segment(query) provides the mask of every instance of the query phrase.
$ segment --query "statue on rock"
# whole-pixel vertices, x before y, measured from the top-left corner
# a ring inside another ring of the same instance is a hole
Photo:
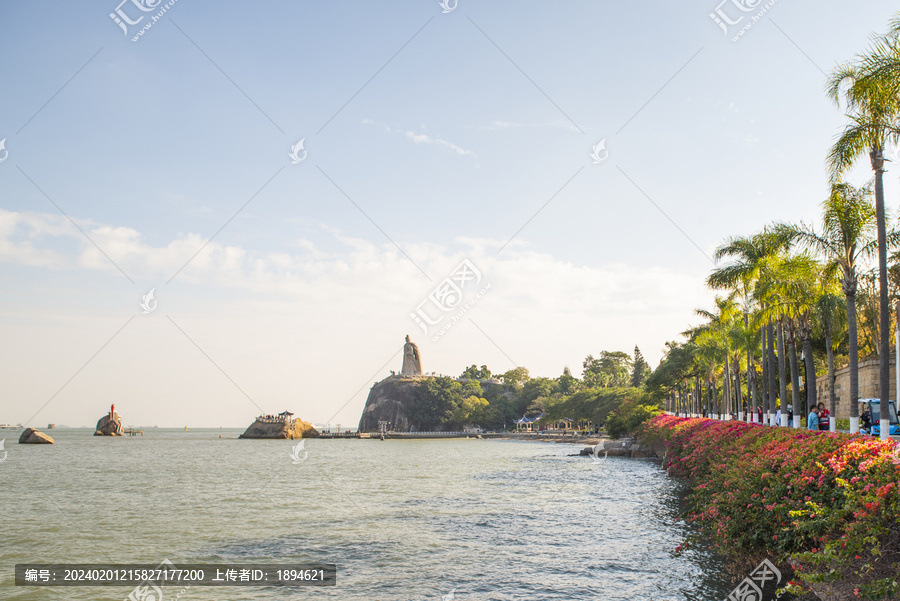
[[[400,375],[404,376],[409,375],[422,375],[422,371],[421,356],[418,348],[416,344],[410,341],[409,335],[407,335],[403,351],[403,363]]]

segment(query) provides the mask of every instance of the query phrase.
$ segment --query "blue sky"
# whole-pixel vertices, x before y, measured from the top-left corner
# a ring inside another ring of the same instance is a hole
[[[703,285],[713,249],[727,236],[752,233],[773,219],[814,221],[827,189],[823,156],[844,118],[825,96],[823,71],[865,49],[870,32],[883,30],[897,5],[875,0],[862,9],[847,2],[777,2],[735,43],[709,18],[717,3],[460,2],[446,14],[436,2],[207,2],[179,0],[135,43],[109,18],[116,2],[84,1],[77,10],[28,2],[1,5],[0,132],[10,156],[0,164],[0,276],[6,284],[0,303],[0,422],[91,424],[115,401],[129,422],[151,425],[243,425],[259,411],[291,409],[308,420],[356,424],[369,385],[401,365],[396,354],[406,333],[418,340],[429,371],[456,375],[473,362],[501,371],[523,364],[535,374],[554,376],[604,349],[631,350],[636,343],[654,364],[664,344],[694,321],[693,308],[712,302]],[[466,258],[492,286],[458,325],[436,342],[417,330],[408,314]],[[159,308],[145,315],[138,304],[151,288]],[[590,149],[605,138],[609,156],[594,165]],[[289,151],[303,138],[306,160],[292,165]],[[887,176],[888,206],[897,205],[897,179]],[[129,0],[120,10],[134,19],[144,14]],[[857,184],[870,177],[863,167],[852,174]],[[729,0],[721,10],[742,15]]]

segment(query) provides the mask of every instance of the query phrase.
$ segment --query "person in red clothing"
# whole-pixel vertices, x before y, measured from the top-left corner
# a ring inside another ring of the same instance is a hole
[[[826,431],[830,430],[830,413],[825,407],[824,403],[818,403],[819,415],[819,431]]]

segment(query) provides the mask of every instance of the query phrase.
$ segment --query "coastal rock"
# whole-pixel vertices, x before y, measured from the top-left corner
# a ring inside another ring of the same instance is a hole
[[[120,416],[113,409],[109,414],[101,418],[96,425],[94,436],[122,436],[124,433],[124,428]]]
[[[319,433],[311,424],[298,418],[292,418],[293,414],[289,412],[284,412],[276,416],[270,415],[259,415],[256,420],[239,438],[248,439],[297,439],[318,437]]]
[[[434,377],[425,375],[411,376],[392,375],[373,385],[369,394],[358,425],[358,432],[376,433],[381,431],[379,421],[388,424],[388,429],[397,432],[409,432],[412,425],[409,421],[404,410],[416,401],[420,384]],[[487,381],[481,381],[481,385],[485,393],[489,393],[493,387],[503,388],[499,382]],[[458,380],[464,383],[468,380]]]
[[[19,444],[55,444],[55,441],[49,436],[39,431],[32,428],[27,428],[22,433],[18,441]]]
[[[393,375],[375,384],[370,391],[358,425],[358,432],[376,432],[380,431],[379,421],[390,423],[390,429],[396,431],[409,431],[409,423],[404,411],[405,407],[416,401],[418,388],[423,380],[429,376],[403,376]]]

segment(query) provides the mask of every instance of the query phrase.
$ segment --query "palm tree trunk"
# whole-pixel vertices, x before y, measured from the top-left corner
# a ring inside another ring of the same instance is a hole
[[[755,389],[752,384],[751,372],[753,371],[752,350],[752,337],[750,336],[749,323],[749,318],[747,309],[745,308],[743,315],[746,340],[747,344],[747,374],[748,396],[748,407],[750,406],[751,398],[755,404]],[[749,391],[753,388],[752,396]]]
[[[703,390],[703,385],[698,376],[695,387],[696,407],[696,413],[697,417],[702,416],[703,410],[702,408],[704,403]]]
[[[832,338],[830,329],[826,329],[825,338],[827,360],[829,391],[830,416],[829,421],[829,429],[832,433],[836,431],[836,416],[835,377],[833,355]]]
[[[755,370],[749,373],[751,394],[750,403],[750,416],[747,421],[753,421],[751,416],[756,414],[756,408],[758,404],[757,376],[756,376]]]
[[[789,335],[789,360],[791,376],[792,392],[792,400],[795,428],[801,428],[804,424],[803,417],[801,416],[800,387],[795,335],[791,332]]]
[[[731,391],[730,370],[728,352],[727,344],[726,343],[725,362],[723,372],[723,402],[722,413],[724,414],[729,412],[731,401]]]
[[[814,360],[809,333],[804,327],[803,346],[803,350],[806,366],[806,380],[807,402],[807,414],[815,406],[817,406],[817,379],[815,369]]]
[[[880,436],[882,440],[889,440],[889,406],[890,364],[889,316],[888,291],[886,230],[883,176],[884,171],[883,162],[883,148],[874,147],[871,156],[875,177],[876,218],[877,222],[879,274],[879,289],[880,371]]]
[[[720,410],[721,406],[719,402],[718,391],[717,385],[714,379],[711,384],[711,391],[713,403],[713,413],[716,417],[716,419],[720,419]]]
[[[768,376],[769,398],[767,406],[768,410],[767,420],[767,424],[771,425],[774,419],[776,399],[776,370],[775,349],[774,330],[771,318],[767,325],[767,337],[769,345],[769,351],[768,355],[770,363]]]
[[[733,409],[739,420],[743,410],[743,404],[740,369],[738,360],[735,365],[735,389],[736,393],[735,398],[735,404]]]
[[[777,334],[777,346],[780,390],[781,404],[781,422],[778,426],[787,426],[788,421],[787,398],[787,389],[785,356],[784,343],[784,324],[783,320],[779,320]]]
[[[762,371],[761,394],[760,404],[764,415],[767,411],[768,391],[768,368],[769,364],[768,359],[768,348],[766,336],[768,330],[764,327],[761,328],[762,346]],[[754,421],[758,420],[756,410],[754,413]]]
[[[852,434],[859,431],[859,410],[858,401],[859,395],[858,372],[858,337],[856,303],[856,293],[857,283],[854,273],[851,279],[845,278],[844,286],[847,309],[848,326],[849,366],[849,400],[850,430]]]

